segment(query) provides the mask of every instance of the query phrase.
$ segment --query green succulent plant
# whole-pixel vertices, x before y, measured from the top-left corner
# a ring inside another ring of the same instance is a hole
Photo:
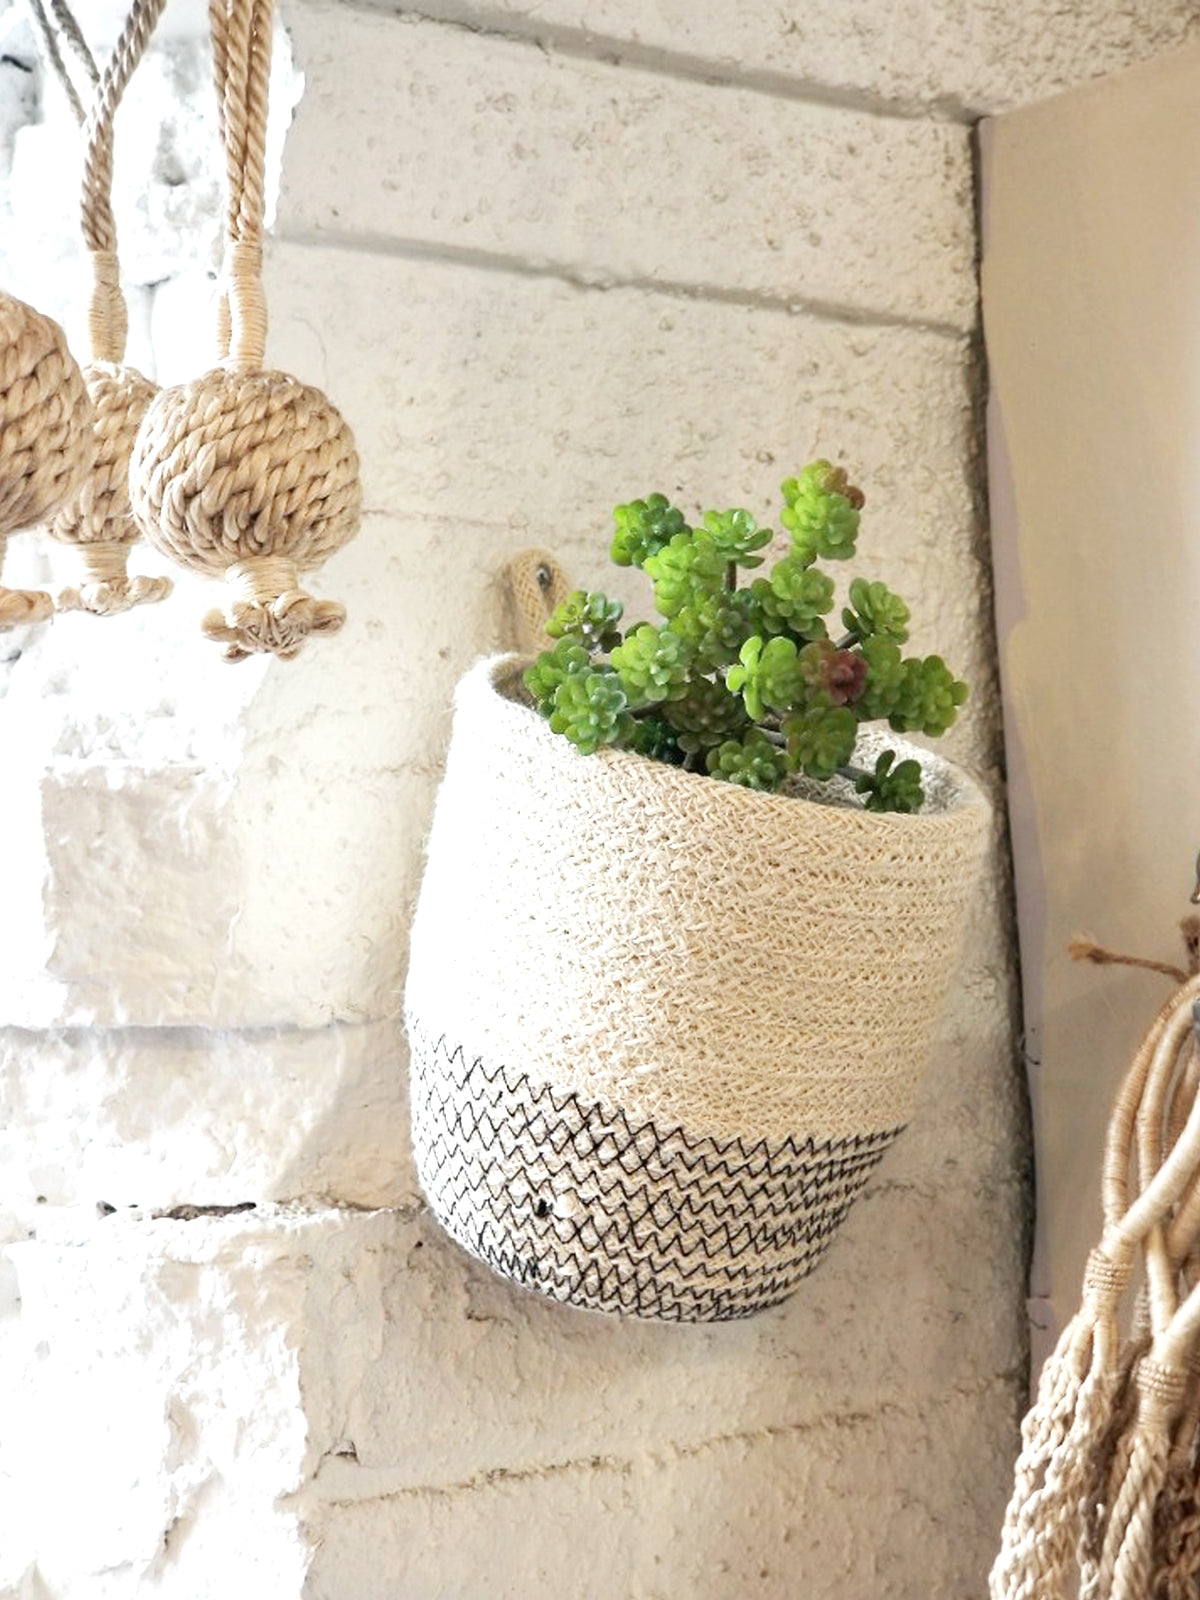
[[[791,550],[743,586],[739,573],[763,567],[773,534],[743,508],[703,512],[694,525],[660,493],[616,506],[611,556],[616,565],[640,567],[651,581],[659,622],[640,622],[621,632],[622,604],[599,592],[575,591],[555,612],[546,629],[556,642],[529,666],[524,678],[540,713],[585,754],[610,745],[765,792],[776,792],[798,773],[814,781],[849,778],[868,811],[918,812],[924,802],[920,764],[885,748],[868,771],[853,765],[858,732],[864,722],[886,722],[894,731],[941,735],[952,725],[969,691],[937,655],[904,657],[911,612],[905,602],[882,583],[853,578],[841,614],[844,636],[833,639],[826,620],[835,609],[835,581],[815,564],[854,557],[864,499],[842,468],[820,459],[783,483],[780,521],[791,537]]]

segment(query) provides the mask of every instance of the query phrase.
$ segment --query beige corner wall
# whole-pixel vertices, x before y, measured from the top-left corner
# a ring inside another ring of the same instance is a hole
[[[990,372],[989,439],[997,599],[1025,999],[1026,1038],[1037,1136],[1038,1230],[1032,1289],[1038,1353],[1077,1304],[1084,1257],[1099,1228],[1099,1162],[1111,1097],[1132,1049],[1168,990],[1166,980],[1141,973],[1073,965],[1065,950],[1072,935],[1085,933],[1121,950],[1179,962],[1178,920],[1188,912],[1200,835],[1200,545],[1195,521],[1200,467],[1200,215],[1193,201],[1200,183],[1200,50],[1193,46],[1095,85],[985,125],[983,299]]]
[[[1025,1381],[1024,1252],[1028,1204],[1005,850],[997,833],[917,1120],[863,1197],[822,1270],[789,1305],[739,1326],[693,1329],[624,1325],[527,1298],[465,1260],[426,1218],[405,1146],[405,1058],[396,1017],[411,906],[457,672],[500,637],[502,563],[531,542],[551,545],[581,581],[608,581],[603,549],[612,503],[650,488],[769,513],[782,476],[820,452],[851,462],[869,494],[861,563],[914,601],[920,649],[941,648],[975,687],[950,746],[1002,798],[988,549],[981,490],[972,117],[1178,40],[1189,20],[1179,3],[1045,13],[1040,5],[814,7],[788,18],[775,5],[444,4],[422,18],[393,8],[293,0],[285,13],[304,90],[289,139],[270,272],[272,358],[334,394],[362,443],[367,509],[362,535],[320,579],[351,608],[346,631],[289,665],[221,667],[193,627],[212,596],[186,581],[171,608],[98,627],[77,616],[20,639],[0,663],[10,875],[0,937],[0,1212],[20,1281],[0,1276],[0,1360],[26,1359],[26,1402],[3,1432],[12,1514],[0,1551],[3,1600],[206,1600],[252,1592],[258,1600],[760,1600],[960,1597],[981,1594],[1004,1501]],[[206,281],[176,267],[142,295],[141,346],[170,379],[207,359]],[[66,295],[45,230],[12,227],[30,289]],[[19,570],[53,579],[58,556],[29,540]]]

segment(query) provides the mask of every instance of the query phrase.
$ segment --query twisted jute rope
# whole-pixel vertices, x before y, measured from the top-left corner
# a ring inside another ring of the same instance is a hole
[[[225,251],[217,348],[222,364],[191,383],[163,391],[149,406],[135,444],[129,478],[134,515],[147,540],[171,559],[211,577],[224,577],[229,583],[228,604],[204,617],[203,633],[224,645],[226,660],[237,661],[259,651],[292,658],[310,635],[332,633],[342,626],[346,610],[337,602],[314,599],[300,587],[299,574],[318,566],[356,533],[362,508],[357,455],[350,429],[323,393],[284,373],[262,369],[267,324],[262,282],[266,131],[273,0],[210,0],[209,22],[228,182]]]
[[[90,262],[92,284],[88,315],[90,359],[82,371],[94,412],[95,459],[77,495],[47,525],[50,536],[79,550],[80,582],[58,592],[57,609],[110,617],[166,598],[174,587],[168,578],[128,575],[128,552],[140,535],[130,507],[128,484],[130,458],[138,427],[158,388],[124,359],[129,317],[120,284],[116,223],[112,205],[115,114],[164,8],[165,0],[135,0],[103,71],[99,70],[67,0],[50,0],[51,18],[41,0],[29,0],[44,57],[57,77],[83,131],[83,169],[80,212],[81,231]],[[64,43],[82,67],[89,110],[76,87],[65,58]]]
[[[84,91],[88,99],[99,84],[99,75],[93,55],[76,22],[63,0],[50,0],[50,13],[42,0],[27,0],[27,7],[44,61],[51,68],[63,91],[78,124],[82,126],[86,119],[86,108],[62,52],[62,40],[67,43],[87,78],[89,87]]]
[[[91,467],[95,448],[92,432],[92,405],[80,370],[69,350],[59,324],[11,295],[0,293],[0,567],[2,571],[7,537],[16,530],[32,526],[51,516],[73,495]],[[47,619],[54,609],[49,595],[41,591],[9,589],[0,584],[0,631]]]
[[[1189,1356],[1189,1382],[1179,1416],[1173,1430],[1165,1472],[1154,1515],[1152,1577],[1149,1592],[1156,1600],[1194,1600],[1200,1589],[1200,1378],[1195,1344]],[[1167,1234],[1168,1259],[1177,1274],[1179,1297],[1185,1305],[1200,1281],[1200,1174],[1179,1206]],[[1181,1095],[1196,1095],[1200,1068],[1195,1058]]]
[[[1148,1595],[1155,1558],[1156,1515],[1170,1465],[1172,1426],[1189,1390],[1189,1341],[1180,1322],[1171,1327],[1179,1307],[1178,1282],[1183,1233],[1189,1226],[1197,1175],[1194,1170],[1180,1199],[1147,1231],[1143,1244],[1146,1279],[1121,1365],[1125,1376],[1124,1395],[1106,1451],[1102,1453],[1085,1543],[1081,1548],[1081,1600],[1110,1595]],[[1144,1193],[1160,1169],[1165,1148],[1177,1148],[1195,1106],[1195,1006],[1193,1002],[1191,1032],[1181,1049],[1182,1070],[1152,1073],[1137,1114],[1137,1162]]]
[[[1200,1481],[1197,1458],[1200,1401],[1195,1308],[1184,1309],[1197,1281],[1197,1246],[1200,1242],[1200,1171],[1196,1171],[1167,1218],[1150,1229],[1143,1244],[1147,1280],[1138,1297],[1132,1331],[1121,1356],[1119,1392],[1100,1457],[1080,1552],[1080,1600],[1113,1594],[1195,1599],[1200,1571]],[[1143,1189],[1158,1169],[1165,1151],[1175,1147],[1195,1106],[1200,1075],[1200,1055],[1194,1037],[1181,1054],[1182,1066],[1168,1086],[1165,1076],[1148,1083],[1137,1116],[1137,1161]],[[1192,917],[1182,924],[1188,969],[1181,972],[1165,964],[1115,955],[1092,945],[1072,950],[1078,956],[1162,971],[1183,981],[1200,966],[1200,920]],[[1193,1034],[1200,1021],[1193,1003]]]
[[[1189,943],[1191,973],[1171,972],[1185,981],[1160,1013],[1135,1057],[1116,1100],[1106,1145],[1102,1184],[1105,1230],[1085,1272],[1082,1305],[1043,1370],[1037,1398],[1022,1428],[1022,1448],[990,1590],[993,1600],[1068,1600],[1147,1600],[1165,1552],[1162,1496],[1169,1483],[1179,1481],[1181,1506],[1195,1482],[1187,1447],[1194,1438],[1195,1381],[1190,1372],[1200,1305],[1178,1304],[1177,1286],[1200,1229],[1200,1111],[1197,1107],[1193,1006],[1200,993],[1200,979],[1194,972],[1194,940]],[[1130,1339],[1122,1347],[1116,1316],[1141,1250],[1145,1253],[1148,1279]],[[1141,1189],[1134,1204],[1127,1204],[1130,1161],[1136,1153]]]
[[[1200,1587],[1200,1345],[1200,1305],[1196,1304],[1200,1275],[1200,1173],[1196,1173],[1167,1226],[1152,1234],[1147,1246],[1147,1321],[1155,1338],[1148,1355],[1182,1392],[1173,1416],[1155,1416],[1150,1399],[1139,1396],[1139,1412],[1130,1435],[1124,1499],[1130,1502],[1140,1474],[1141,1500],[1125,1529],[1120,1525],[1117,1500],[1102,1556],[1131,1570],[1130,1584],[1145,1584],[1144,1591],[1160,1600],[1193,1600]],[[1200,1083],[1200,1052],[1194,1049],[1180,1078],[1167,1126],[1168,1145],[1176,1138],[1183,1108],[1195,1104]],[[1137,1369],[1140,1388],[1145,1386],[1144,1371]],[[1200,1030],[1200,1014],[1193,1013]]]
[[[1188,1391],[1173,1433],[1165,1474],[1154,1517],[1152,1576],[1149,1591],[1154,1600],[1194,1600],[1200,1589],[1200,1382],[1197,1377],[1196,1349],[1192,1351]],[[1191,1294],[1200,1274],[1200,1265],[1193,1254],[1181,1273],[1181,1282]]]

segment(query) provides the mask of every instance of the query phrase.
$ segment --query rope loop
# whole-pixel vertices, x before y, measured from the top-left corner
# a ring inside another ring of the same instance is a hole
[[[80,213],[81,230],[93,270],[93,288],[88,323],[92,360],[119,362],[123,357],[127,333],[127,312],[120,290],[115,219],[112,204],[114,122],[117,108],[165,5],[165,0],[134,0],[119,37],[101,73],[67,0],[50,0],[53,22],[42,0],[28,0],[42,55],[59,83],[83,132],[84,152]],[[85,107],[61,49],[65,42],[83,68],[90,105]]]

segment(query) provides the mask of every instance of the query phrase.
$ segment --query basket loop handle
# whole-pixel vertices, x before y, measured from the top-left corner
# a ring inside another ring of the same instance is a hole
[[[533,548],[520,553],[504,566],[502,578],[507,604],[503,645],[524,655],[533,655],[552,646],[553,641],[546,632],[546,625],[555,610],[570,595],[572,586],[563,568],[553,554],[543,549]]]

